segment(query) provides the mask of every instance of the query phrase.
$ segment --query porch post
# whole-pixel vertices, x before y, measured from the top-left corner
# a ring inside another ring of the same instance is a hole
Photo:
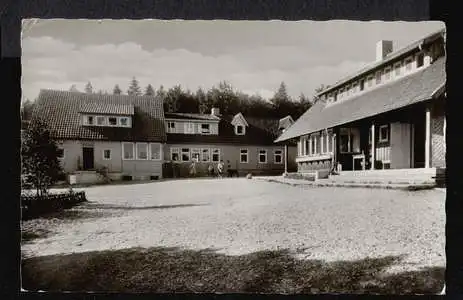
[[[284,151],[284,173],[287,174],[288,172],[288,168],[286,167],[288,167],[287,163],[288,157],[288,146],[289,145],[285,144]]]
[[[425,168],[430,168],[431,164],[431,112],[430,107],[426,107],[426,111],[425,114],[426,118],[425,123]]]
[[[371,128],[371,167],[370,165],[371,170],[374,170],[375,168],[375,162],[376,158],[375,148],[375,125],[376,124],[372,123]]]

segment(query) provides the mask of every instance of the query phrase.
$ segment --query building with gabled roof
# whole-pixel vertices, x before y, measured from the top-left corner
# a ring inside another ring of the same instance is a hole
[[[320,99],[291,126],[279,136],[276,142],[284,142],[294,138],[298,139],[298,152],[296,160],[299,173],[323,173],[327,175],[334,169],[345,171],[388,169],[422,169],[445,168],[445,87],[446,79],[445,30],[441,30],[417,41],[397,51],[393,51],[393,41],[378,41],[376,49],[376,61],[371,64],[330,86],[316,95]]]
[[[46,124],[53,138],[57,140],[62,150],[62,155],[61,159],[64,171],[77,176],[79,182],[95,181],[95,171],[102,170],[112,178],[120,178],[124,176],[132,178],[162,178],[163,149],[166,139],[163,105],[162,100],[154,97],[142,96],[112,95],[89,94],[76,92],[49,90],[40,90],[31,122],[39,118]]]
[[[234,115],[221,115],[219,108],[212,108],[210,114],[165,113],[167,133],[167,142],[165,154],[165,159],[180,167],[180,173],[187,174],[192,160],[197,162],[198,172],[205,173],[209,165],[215,167],[222,160],[226,169],[241,175],[249,173],[260,174],[281,174],[289,169],[295,169],[296,143],[286,146],[282,144],[275,144],[274,141],[285,127],[280,129],[280,120],[275,118],[259,118],[244,116],[241,112]],[[291,121],[287,121],[281,126],[289,126]],[[293,165],[284,163],[292,160]]]

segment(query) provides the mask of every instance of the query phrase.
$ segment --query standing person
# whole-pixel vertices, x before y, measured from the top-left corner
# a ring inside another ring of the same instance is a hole
[[[221,178],[222,178],[223,174],[224,165],[222,160],[221,159],[217,167],[218,173],[218,177]]]
[[[208,169],[208,173],[210,177],[212,177],[214,172],[214,168],[212,164],[209,164]]]
[[[192,177],[196,177],[196,168],[195,159],[193,159],[191,164],[190,167],[190,176]]]

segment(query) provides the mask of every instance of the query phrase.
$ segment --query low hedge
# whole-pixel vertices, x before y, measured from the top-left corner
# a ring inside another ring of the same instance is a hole
[[[73,192],[58,194],[50,194],[42,196],[37,196],[21,195],[21,203],[22,219],[26,220],[29,219],[41,216],[45,214],[59,211],[70,208],[80,203],[87,201],[86,197],[85,192]]]

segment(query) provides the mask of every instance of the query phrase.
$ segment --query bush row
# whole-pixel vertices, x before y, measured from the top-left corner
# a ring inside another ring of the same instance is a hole
[[[86,197],[85,192],[71,192],[59,194],[50,194],[43,196],[39,196],[21,195],[21,205],[22,219],[25,220],[33,218],[39,217],[45,214],[59,211],[70,208],[80,203],[87,201]]]

